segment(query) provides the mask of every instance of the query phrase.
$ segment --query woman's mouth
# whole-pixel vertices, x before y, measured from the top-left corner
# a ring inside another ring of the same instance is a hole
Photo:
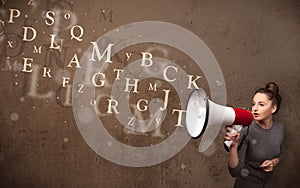
[[[254,118],[255,117],[258,117],[259,115],[259,113],[253,113]]]

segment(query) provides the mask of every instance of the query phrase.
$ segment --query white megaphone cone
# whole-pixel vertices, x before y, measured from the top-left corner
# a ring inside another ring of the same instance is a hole
[[[251,124],[253,118],[251,112],[247,110],[237,108],[233,108],[217,104],[209,100],[204,90],[200,88],[195,90],[190,94],[189,99],[187,103],[186,114],[186,125],[188,133],[194,138],[200,137],[205,131],[207,127],[214,131],[218,131],[213,135],[217,135],[220,126],[233,125],[233,124],[247,126]],[[229,148],[231,143],[225,142],[225,143]],[[208,148],[207,144],[204,148]],[[213,128],[216,127],[216,129]]]

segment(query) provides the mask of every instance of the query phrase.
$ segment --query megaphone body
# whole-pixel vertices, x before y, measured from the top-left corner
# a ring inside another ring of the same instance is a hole
[[[250,111],[244,109],[236,108],[229,107],[217,104],[209,100],[204,90],[201,88],[193,91],[190,95],[187,103],[186,114],[186,122],[187,130],[191,137],[196,138],[201,136],[205,131],[207,127],[223,125],[223,126],[234,125],[232,124],[246,126],[250,125],[253,119],[252,114]],[[224,143],[229,147],[231,143]]]

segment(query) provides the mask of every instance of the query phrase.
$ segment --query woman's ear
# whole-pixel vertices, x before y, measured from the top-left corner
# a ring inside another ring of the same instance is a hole
[[[272,114],[276,112],[277,108],[277,105],[274,105],[270,108],[272,108],[271,111],[272,109]]]

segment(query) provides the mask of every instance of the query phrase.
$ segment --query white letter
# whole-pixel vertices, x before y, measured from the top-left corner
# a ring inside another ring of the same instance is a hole
[[[114,99],[107,99],[109,103],[108,105],[108,109],[107,113],[112,113],[111,109],[113,108],[115,113],[118,114],[120,113],[118,112],[116,106],[117,108],[118,103],[119,102]],[[112,105],[112,102],[116,103],[114,104],[116,105]]]
[[[129,121],[127,125],[129,125],[133,126],[134,124],[135,117],[128,117]]]
[[[183,127],[182,123],[181,125],[182,113],[186,111],[183,110],[173,109],[172,114],[174,114],[174,112],[179,112],[178,117],[178,121],[176,125],[175,126],[179,127]]]
[[[118,69],[114,69],[114,72],[117,72],[117,76],[116,76],[115,80],[120,80],[120,76],[119,78],[120,75],[120,72],[123,72],[123,70]]]
[[[126,53],[127,61],[128,61],[132,54],[133,53]]]
[[[104,86],[105,82],[105,80],[100,80],[101,85],[100,83],[100,85],[96,83],[96,78],[99,74],[100,75],[105,79],[105,74],[98,72],[99,73],[95,73],[92,77],[92,83],[95,87],[99,87]]]
[[[189,83],[187,88],[190,89],[192,89],[191,84],[193,84],[196,89],[200,89],[199,88],[196,83],[195,81],[200,78],[201,78],[201,76],[197,76],[196,79],[192,80],[193,76],[194,75],[187,75],[189,78]]]
[[[149,83],[149,89],[147,90],[152,90],[157,91],[157,83],[156,85],[155,83],[153,87],[152,83]]]
[[[140,99],[137,103],[137,109],[140,111],[145,111],[149,108],[148,107],[146,104],[142,110],[140,107],[140,102],[144,101],[147,105],[148,104],[148,100],[142,99]]]
[[[115,44],[109,44],[105,50],[101,56],[101,54],[99,50],[98,46],[96,42],[91,42],[93,45],[92,56],[90,60],[92,61],[96,61],[94,57],[95,52],[94,54],[95,50],[96,52],[96,56],[97,54],[98,61],[101,61],[105,53],[107,53],[106,60],[105,62],[108,63],[112,63],[111,59],[110,61],[111,56],[110,58],[111,54],[111,47]]]
[[[167,77],[167,71],[169,68],[173,68],[177,73],[177,67],[173,66],[169,66],[165,68],[163,72],[163,77],[166,81],[171,82],[175,81],[176,79],[177,78],[172,79],[172,80]]]
[[[32,41],[36,38],[37,34],[35,29],[32,27],[23,27],[24,30],[23,41]],[[30,39],[27,38],[27,31],[29,28],[32,32],[32,38]]]
[[[130,92],[129,89],[128,85],[129,86],[134,86],[134,91],[132,92],[138,93],[137,88],[137,86],[139,79],[134,79],[135,83],[133,84],[129,84],[130,78],[125,78],[126,80],[126,87],[125,91],[128,92]]]
[[[38,49],[36,45],[34,45],[34,48],[33,53],[37,53],[41,54],[42,52],[42,46],[38,46],[40,47]]]
[[[27,58],[23,57],[23,61],[24,59],[23,64],[23,68],[22,72],[31,72],[34,70],[32,69],[31,68],[31,63],[27,63],[27,61],[31,60],[29,61],[33,62],[33,59],[31,58]],[[27,69],[28,66],[29,69]]]
[[[141,52],[142,54],[142,62],[141,66],[148,67],[150,67],[153,63],[152,58],[152,54],[148,52]],[[150,63],[146,65],[145,62],[147,59],[149,62]],[[146,57],[147,54],[149,57]]]
[[[46,18],[48,18],[51,22],[50,23],[46,21],[48,20],[46,19],[45,21],[46,25],[50,26],[54,24],[55,20],[54,18],[55,14],[53,11],[47,11],[46,14]],[[52,16],[50,14],[51,12]]]
[[[67,67],[72,67],[72,65],[70,64],[75,63],[76,64],[76,68],[81,68],[81,67],[78,60],[77,54],[75,53],[69,64],[68,63]]]
[[[83,93],[83,89],[84,85],[82,84],[78,84],[79,88],[77,92],[79,93]]]
[[[20,16],[21,14],[20,10],[16,9],[9,9],[10,11],[10,17],[8,23],[14,23],[13,18],[14,16],[16,18]],[[18,14],[14,15],[14,13],[15,12]]]
[[[72,35],[71,40],[73,39],[73,38],[77,40],[77,41],[81,41],[84,39],[80,38],[83,36],[84,31],[83,27],[79,26],[80,25],[76,25],[72,27],[70,31],[71,37]],[[80,31],[80,32],[79,36],[75,36],[74,33],[74,28],[77,27],[78,27]]]
[[[66,87],[66,84],[68,84],[70,79],[69,77],[61,77],[63,78],[63,82],[62,87]]]
[[[47,67],[42,67],[44,68],[43,77],[46,77],[46,73],[50,79],[52,76],[50,74],[51,69]]]
[[[162,111],[166,109],[168,104],[168,98],[170,90],[163,90],[165,93],[164,103],[164,107],[162,108],[161,106],[160,110]]]
[[[57,46],[54,46],[55,42],[56,43],[54,39],[56,35],[54,35],[50,34],[51,38],[51,43],[50,48],[55,49],[57,49],[61,52],[62,47],[61,47],[63,44],[63,39],[59,39],[61,40],[61,45],[60,47],[57,43]]]

